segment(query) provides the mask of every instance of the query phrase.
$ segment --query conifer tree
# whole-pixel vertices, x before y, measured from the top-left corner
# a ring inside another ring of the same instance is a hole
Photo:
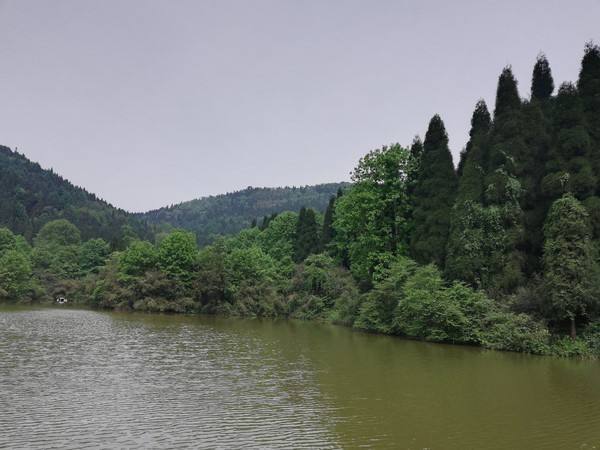
[[[590,288],[591,273],[593,261],[592,257],[591,234],[587,221],[588,215],[585,209],[573,195],[568,193],[553,203],[544,227],[545,238],[543,262],[544,266],[544,284],[546,289],[548,302],[547,307],[548,318],[552,320],[568,320],[570,324],[570,333],[572,338],[576,338],[576,319],[586,313],[592,300]]]
[[[476,201],[481,201],[483,193],[483,180],[485,163],[484,158],[484,153],[485,141],[491,127],[491,117],[484,100],[479,100],[477,103],[471,119],[470,138],[462,155],[463,168],[460,175],[457,201],[471,200]]]
[[[519,108],[521,101],[518,93],[517,82],[513,74],[510,66],[506,66],[499,77],[496,95],[496,100],[494,114],[495,118],[500,115]]]
[[[411,195],[419,177],[419,173],[421,165],[421,160],[423,152],[423,144],[419,136],[415,136],[409,150],[409,165],[407,177],[407,193]]]
[[[425,138],[418,176],[412,197],[413,205],[413,211],[412,215],[413,227],[410,245],[411,254],[418,262],[425,263],[435,262],[439,267],[444,267],[446,248],[450,223],[450,215],[457,188],[457,179],[448,145],[448,138],[443,121],[438,114],[431,119]]]
[[[459,179],[459,185],[455,203],[453,208],[447,252],[446,275],[449,279],[459,279],[478,287],[485,287],[482,273],[485,269],[486,247],[489,242],[490,222],[482,205],[484,172],[483,167],[483,147],[491,126],[491,118],[484,100],[479,100],[476,105],[471,121],[470,138],[463,153],[464,166],[462,175]]]
[[[595,174],[600,174],[600,47],[589,41],[586,45],[581,65],[577,87],[582,101],[582,105],[586,121],[586,127],[591,139],[590,158]],[[600,186],[598,186],[597,193],[600,194]]]
[[[554,132],[552,148],[546,166],[546,175],[541,183],[545,195],[552,201],[560,197],[567,192],[572,192],[577,199],[583,200],[593,195],[596,190],[597,181],[590,158],[591,146],[591,140],[585,125],[585,115],[581,99],[574,85],[570,83],[562,83],[555,101],[553,125]]]
[[[335,203],[336,197],[332,196],[330,199],[323,218],[323,223],[321,235],[321,249],[325,250],[333,238],[334,236],[334,227],[333,229],[334,213]]]
[[[298,263],[304,261],[308,255],[318,252],[319,244],[318,227],[316,219],[316,215],[314,209],[302,207],[300,211],[298,218],[295,236],[294,257],[294,261]]]
[[[554,83],[549,63],[546,57],[543,53],[540,53],[537,58],[533,71],[532,77],[531,94],[531,98],[542,101],[550,98],[554,89]]]
[[[582,99],[585,112],[593,127],[594,131],[600,131],[597,127],[600,121],[600,46],[589,41],[586,45],[581,65],[577,87]]]

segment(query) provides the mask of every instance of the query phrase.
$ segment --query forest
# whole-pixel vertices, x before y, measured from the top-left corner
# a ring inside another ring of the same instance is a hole
[[[200,246],[213,242],[217,236],[234,234],[250,226],[253,222],[282,211],[299,211],[301,207],[309,207],[321,212],[325,210],[331,195],[336,193],[339,189],[345,187],[349,183],[327,183],[311,186],[270,188],[248,187],[242,190],[220,195],[201,198],[143,213],[135,214],[136,218],[152,226],[159,231],[169,231],[175,228],[183,228],[195,233]]]
[[[366,153],[352,173],[352,182],[330,197],[324,214],[310,207],[270,214],[257,221],[248,216],[249,226],[234,235],[217,237],[207,245],[200,245],[194,232],[177,228],[147,238],[139,234],[126,236],[117,248],[101,236],[90,236],[82,223],[68,217],[47,221],[34,235],[30,229],[0,229],[0,297],[7,301],[49,301],[62,294],[74,302],[98,308],[160,312],[200,313],[260,317],[282,317],[329,321],[365,331],[430,341],[482,346],[487,348],[556,356],[600,357],[600,47],[590,42],[585,46],[578,82],[555,85],[547,58],[540,53],[533,68],[529,99],[523,100],[509,65],[499,75],[493,112],[482,99],[474,106],[469,139],[455,169],[442,117],[434,114],[423,139],[416,137],[410,146],[392,144]]]

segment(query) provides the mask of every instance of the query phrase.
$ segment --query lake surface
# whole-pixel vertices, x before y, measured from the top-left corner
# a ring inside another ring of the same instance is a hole
[[[342,327],[291,321],[266,321],[190,316],[174,316],[99,312],[69,309],[29,309],[1,307],[0,312],[0,448],[134,448],[138,447],[199,448],[349,448],[361,447],[412,449],[579,449],[600,448],[600,364],[489,351],[474,348],[423,343],[359,333]]]

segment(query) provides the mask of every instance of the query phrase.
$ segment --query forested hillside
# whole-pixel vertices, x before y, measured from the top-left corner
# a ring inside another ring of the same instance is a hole
[[[492,114],[483,100],[476,103],[472,117],[470,135],[457,169],[453,165],[444,123],[438,114],[432,116],[423,140],[416,138],[409,148],[396,143],[367,153],[352,172],[352,184],[334,195],[339,186],[273,190],[257,189],[192,202],[147,214],[203,233],[233,231],[234,225],[280,209],[300,209],[269,216],[234,235],[219,238],[200,249],[194,233],[176,229],[154,242],[134,240],[122,251],[109,254],[107,244],[101,240],[81,240],[75,226],[64,220],[49,222],[37,234],[32,248],[23,238],[0,228],[0,299],[30,301],[65,293],[75,301],[105,308],[152,311],[191,312],[329,320],[362,330],[439,342],[461,343],[505,350],[565,356],[600,357],[600,47],[589,43],[585,48],[577,83],[562,83],[556,91],[548,60],[541,54],[534,63],[530,95],[522,99],[510,66],[501,70]],[[328,199],[324,214],[313,210],[308,199]],[[237,220],[230,223],[214,219],[231,213]]]
[[[109,242],[113,248],[122,248],[128,238],[140,238],[147,239],[151,237],[150,229],[141,221],[124,211],[116,208],[83,189],[76,186],[50,170],[43,169],[36,163],[4,146],[0,146],[0,225],[5,226],[29,240],[48,222],[56,219],[63,218],[76,225],[84,239],[99,237]]]
[[[173,227],[186,229],[195,232],[200,244],[211,242],[216,235],[225,235],[237,233],[241,230],[250,226],[255,219],[260,226],[265,217],[284,211],[298,211],[305,206],[320,211],[324,211],[331,196],[336,194],[339,189],[349,185],[348,183],[330,183],[318,185],[298,187],[260,188],[250,187],[240,191],[220,195],[201,198],[137,215],[141,219],[153,224],[169,224]]]

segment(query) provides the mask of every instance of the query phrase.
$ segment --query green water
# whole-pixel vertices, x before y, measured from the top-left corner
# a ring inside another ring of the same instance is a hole
[[[430,344],[358,333],[341,327],[291,321],[271,321],[98,312],[67,309],[20,309],[0,307],[0,448],[107,448],[316,448],[483,449],[579,449],[600,448],[600,364],[489,351],[473,348]]]

